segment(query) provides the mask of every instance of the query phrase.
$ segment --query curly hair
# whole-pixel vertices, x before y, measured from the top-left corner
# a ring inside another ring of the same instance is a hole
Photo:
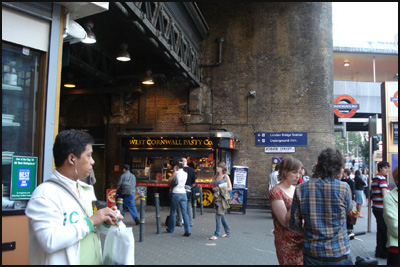
[[[340,179],[341,169],[343,168],[344,164],[344,159],[340,151],[335,149],[330,148],[326,148],[328,149],[323,150],[318,157],[318,161],[313,175],[314,178],[319,178],[324,179],[328,177],[337,178],[335,179]]]
[[[278,177],[278,181],[282,181],[283,178],[287,176],[286,175],[288,172],[300,169],[302,167],[302,163],[298,160],[290,156],[287,157],[286,157],[280,162],[279,166]]]

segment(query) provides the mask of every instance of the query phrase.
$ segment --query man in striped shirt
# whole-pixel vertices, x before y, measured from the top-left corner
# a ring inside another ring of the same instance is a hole
[[[383,197],[387,194],[388,188],[388,183],[386,177],[390,171],[390,165],[388,161],[383,161],[378,163],[378,173],[372,180],[371,185],[372,203],[373,213],[376,219],[377,225],[377,244],[375,252],[375,257],[387,258],[387,250],[386,246],[387,240],[387,227],[383,217]]]
[[[318,161],[312,178],[307,182],[297,185],[294,196],[291,211],[290,228],[294,230],[303,232],[304,236],[304,242],[303,257],[304,265],[353,265],[350,255],[349,238],[346,227],[346,216],[352,209],[352,200],[350,186],[346,183],[339,181],[344,165],[344,159],[340,151],[329,148],[321,152],[318,157]]]

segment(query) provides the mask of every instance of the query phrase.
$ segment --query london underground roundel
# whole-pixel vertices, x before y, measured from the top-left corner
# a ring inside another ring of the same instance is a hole
[[[338,117],[343,118],[348,118],[353,117],[356,112],[359,108],[359,103],[358,105],[354,98],[348,95],[339,95],[334,101],[334,112]],[[340,102],[344,102],[347,104],[340,104]],[[346,111],[348,112],[343,112]]]
[[[397,90],[391,99],[396,107],[398,108],[398,92]]]

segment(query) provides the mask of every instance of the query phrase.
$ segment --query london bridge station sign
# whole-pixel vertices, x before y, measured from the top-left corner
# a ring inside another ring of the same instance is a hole
[[[199,137],[189,137],[185,138],[169,137],[148,137],[150,138],[142,137],[137,138],[132,137],[126,138],[123,142],[125,146],[129,148],[225,148],[236,149],[236,143],[234,139],[215,138]]]

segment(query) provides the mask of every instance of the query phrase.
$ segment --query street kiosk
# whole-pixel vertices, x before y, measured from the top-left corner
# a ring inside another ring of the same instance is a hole
[[[247,202],[247,191],[248,177],[248,173],[249,167],[245,166],[233,166],[232,171],[232,190],[230,193],[231,200],[230,205],[230,209],[228,209],[228,213],[233,212],[243,212],[243,214],[246,214]]]

